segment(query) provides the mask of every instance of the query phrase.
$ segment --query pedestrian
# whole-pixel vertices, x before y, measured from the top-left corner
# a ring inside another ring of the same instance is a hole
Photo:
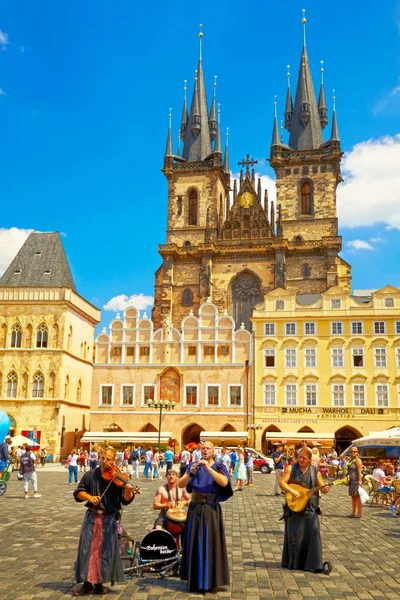
[[[247,481],[246,486],[250,486],[248,487],[254,486],[253,479],[253,472],[254,468],[253,459],[251,451],[245,450],[244,454],[245,456],[245,462]]]
[[[75,569],[75,579],[77,583],[83,582],[82,587],[75,587],[73,591],[74,596],[81,596],[90,594],[103,595],[108,591],[102,584],[109,581],[113,582],[124,582],[124,573],[120,554],[118,537],[117,520],[123,506],[129,505],[134,500],[134,488],[128,483],[124,489],[103,479],[103,474],[115,465],[116,453],[114,448],[108,447],[104,452],[100,462],[100,467],[85,473],[74,493],[74,497],[77,502],[86,502],[87,509],[82,526]]]
[[[188,512],[186,529],[183,535],[183,542],[181,572],[181,580],[187,580],[187,589],[191,592],[199,592],[214,591],[221,587],[229,584],[229,570],[225,536],[220,503],[232,496],[230,477],[225,465],[221,463],[215,463],[213,458],[214,446],[211,442],[207,441],[202,444],[202,460],[198,463],[190,463],[185,474],[180,478],[178,484],[180,488],[187,488],[188,493],[192,494]]]
[[[274,462],[275,472],[274,493],[275,497],[280,495],[279,486],[280,481],[283,471],[284,467],[283,458],[283,445],[279,444],[276,448],[272,456]]]
[[[68,484],[71,485],[72,480],[72,476],[74,476],[74,480],[76,484],[78,481],[78,462],[79,454],[78,456],[77,451],[74,447],[68,457],[67,462],[67,464],[69,473]]]
[[[151,463],[153,454],[152,447],[148,447],[150,448],[145,452],[145,465],[143,474],[145,478],[149,476],[149,469],[151,472]]]
[[[286,503],[284,510],[284,517],[285,525],[282,564],[283,568],[320,572],[323,568],[319,516],[319,493],[314,493],[308,501],[304,509],[299,512],[292,511]],[[310,489],[324,485],[321,473],[311,464],[312,453],[309,448],[303,447],[298,455],[298,461],[286,468],[279,485],[283,491],[295,498],[299,498],[300,494],[296,489],[291,488],[291,484],[296,484],[305,488]],[[329,492],[329,485],[320,489],[324,495]]]
[[[155,478],[160,478],[159,469],[159,452],[158,447],[155,447],[153,453],[151,460],[151,477],[152,481]]]
[[[40,452],[40,462],[42,467],[44,467],[46,462],[47,452],[46,448],[42,448]]]
[[[166,469],[167,473],[173,468],[173,461],[174,455],[172,450],[170,449],[172,448],[168,448],[165,452]]]
[[[236,480],[236,483],[234,491],[242,491],[243,489],[246,478],[246,470],[244,462],[244,453],[242,447],[238,447],[236,452],[237,458],[235,465],[234,475]]]
[[[190,453],[187,447],[184,447],[184,448],[181,453],[180,460],[180,477],[182,477],[186,472],[190,459]]]
[[[0,480],[2,476],[5,469],[6,469],[7,465],[10,461],[10,452],[12,440],[11,442],[11,436],[7,435],[4,440],[0,445]]]
[[[135,476],[138,481],[139,478],[139,472],[140,454],[139,449],[138,451],[134,445],[133,448],[130,454],[131,464],[131,476]]]
[[[89,461],[90,469],[94,469],[97,467],[98,455],[97,451],[96,451],[94,446],[93,446],[89,453]]]
[[[86,472],[87,453],[86,452],[82,447],[79,451],[79,461],[80,471]]]
[[[31,450],[31,449],[28,445],[23,453],[20,458],[20,474],[23,475],[24,481],[24,485],[25,499],[29,499],[29,482],[31,482],[33,489],[34,493],[33,498],[40,498],[41,494],[38,493],[38,489],[37,476],[35,468],[36,456]]]

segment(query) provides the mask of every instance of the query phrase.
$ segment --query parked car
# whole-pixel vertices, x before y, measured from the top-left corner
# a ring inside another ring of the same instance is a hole
[[[272,458],[268,457],[252,448],[246,448],[246,450],[252,454],[253,460],[254,469],[259,470],[263,474],[269,474],[274,468],[274,463]]]

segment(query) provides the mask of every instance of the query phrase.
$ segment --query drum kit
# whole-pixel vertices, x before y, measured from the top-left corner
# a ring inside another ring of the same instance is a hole
[[[144,577],[145,573],[157,573],[163,578],[169,573],[175,573],[179,572],[181,560],[181,547],[180,538],[184,531],[187,517],[187,512],[180,508],[171,508],[166,512],[165,523],[165,529],[154,529],[145,535],[143,539],[135,544],[131,565],[123,570],[126,576],[131,577],[135,574]]]

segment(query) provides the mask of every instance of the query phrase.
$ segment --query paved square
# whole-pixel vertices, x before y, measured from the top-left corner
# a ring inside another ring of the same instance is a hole
[[[365,507],[363,520],[345,518],[351,509],[351,502],[347,495],[347,488],[339,485],[320,501],[323,513],[321,525],[324,553],[324,559],[333,562],[333,572],[328,576],[282,570],[280,564],[283,536],[283,522],[280,521],[282,500],[272,495],[273,475],[256,474],[254,488],[246,488],[223,505],[231,573],[231,588],[217,594],[205,594],[209,598],[241,600],[275,599],[306,600],[350,599],[371,600],[396,599],[400,597],[400,517],[393,519],[387,507]],[[53,600],[70,596],[73,585],[73,570],[84,506],[75,502],[72,497],[73,485],[67,485],[67,471],[59,467],[38,469],[40,499],[23,499],[23,483],[16,481],[16,473],[12,474],[6,494],[0,498],[0,591],[1,600],[28,600],[34,598]],[[147,576],[133,579],[110,589],[109,598],[123,600],[133,598],[140,600],[175,600],[201,597],[201,594],[187,594],[184,582],[174,578],[163,579]],[[124,511],[123,525],[134,539],[139,539],[150,529],[156,514],[151,508],[153,495],[159,482],[140,479],[139,485],[143,493]]]

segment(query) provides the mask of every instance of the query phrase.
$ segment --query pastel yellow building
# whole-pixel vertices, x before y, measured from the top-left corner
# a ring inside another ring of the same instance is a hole
[[[118,315],[111,323],[109,334],[105,329],[96,339],[96,354],[93,377],[90,433],[85,434],[84,440],[98,442],[109,440],[118,444],[135,443],[147,445],[157,443],[160,424],[159,411],[147,405],[161,399],[175,405],[162,413],[161,443],[173,441],[176,449],[204,437],[211,438],[219,443],[245,441],[247,437],[249,404],[252,398],[250,368],[251,358],[251,334],[243,328],[236,330],[234,320],[226,314],[220,315],[215,304],[208,302],[200,305],[197,318],[191,310],[183,320],[179,330],[168,323],[156,330],[146,314],[140,317],[138,310],[132,306],[125,311],[122,318]]]
[[[320,443],[324,447],[335,446],[342,451],[355,438],[396,425],[400,420],[400,289],[389,286],[365,295],[350,295],[336,285],[322,294],[291,294],[282,289],[277,289],[265,296],[264,303],[257,306],[252,318],[255,335],[255,424],[264,450],[274,442],[281,441],[297,444],[303,439]]]
[[[92,378],[94,329],[100,318],[100,311],[77,294],[59,234],[34,232],[29,237],[3,276],[0,281],[0,406],[10,417],[12,434],[31,432],[30,436],[39,440],[56,459],[64,458],[89,426],[90,395]]]

